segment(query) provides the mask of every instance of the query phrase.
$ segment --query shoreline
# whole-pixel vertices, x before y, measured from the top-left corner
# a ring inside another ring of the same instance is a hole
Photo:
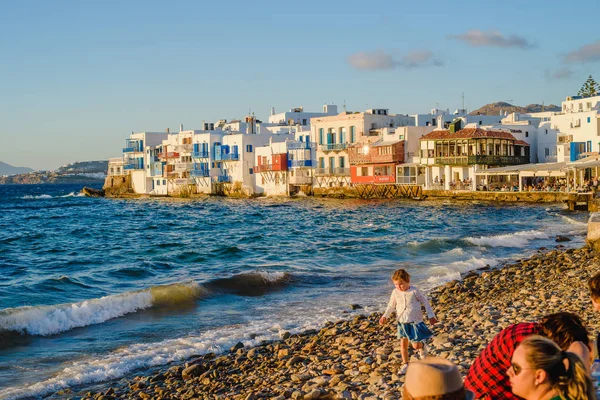
[[[132,398],[212,398],[253,399],[267,397],[301,399],[336,398],[343,399],[400,399],[404,377],[395,374],[401,363],[400,350],[392,322],[383,327],[378,326],[379,312],[366,315],[360,314],[326,324],[321,329],[283,335],[281,340],[267,342],[247,349],[240,343],[220,355],[206,354],[175,365],[161,367],[157,372],[121,380],[119,384],[101,392],[91,392],[85,389],[57,391],[54,395],[65,396],[77,395],[95,399]],[[430,354],[447,358],[456,363],[464,376],[474,359],[496,333],[512,323],[535,320],[544,315],[560,311],[571,311],[581,316],[592,334],[600,329],[599,319],[594,316],[587,291],[587,279],[600,269],[600,257],[587,245],[576,249],[541,251],[531,257],[492,268],[482,268],[468,273],[459,281],[453,281],[433,289],[428,296],[440,322],[434,328],[435,336],[429,344]]]

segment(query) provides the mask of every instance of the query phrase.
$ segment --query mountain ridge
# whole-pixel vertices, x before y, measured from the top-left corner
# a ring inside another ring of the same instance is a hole
[[[26,173],[34,171],[33,169],[26,167],[16,167],[4,162],[0,161],[0,176],[9,175],[13,175]]]
[[[553,104],[548,105],[530,104],[524,107],[514,105],[507,102],[501,102],[491,103],[485,105],[469,113],[469,115],[501,115],[501,113],[505,111],[509,113],[509,114],[514,112],[523,114],[530,113],[535,113],[544,111],[549,112],[557,112],[561,111],[561,107]]]

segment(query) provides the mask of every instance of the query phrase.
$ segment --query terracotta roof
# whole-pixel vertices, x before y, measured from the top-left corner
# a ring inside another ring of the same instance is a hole
[[[478,128],[466,128],[452,133],[448,130],[435,130],[421,137],[421,140],[448,139],[459,139],[482,138],[496,138],[501,139],[516,140],[514,136],[508,132],[493,130],[485,130]]]
[[[520,140],[518,140],[513,144],[517,145],[526,146],[530,146],[527,142]]]

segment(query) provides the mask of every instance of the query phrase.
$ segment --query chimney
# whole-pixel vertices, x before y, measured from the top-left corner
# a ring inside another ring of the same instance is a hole
[[[275,115],[275,107],[271,107],[271,116]]]
[[[166,128],[166,133],[169,134],[170,133],[170,129],[168,128]]]
[[[180,124],[180,132],[184,131],[183,130],[183,124]]]

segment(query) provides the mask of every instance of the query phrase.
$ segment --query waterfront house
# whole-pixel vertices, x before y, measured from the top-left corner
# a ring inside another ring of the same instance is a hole
[[[457,120],[450,124],[449,129],[437,129],[420,138],[420,164],[426,167],[425,172],[425,189],[438,189],[451,190],[468,180],[473,183],[470,189],[475,189],[475,170],[480,170],[491,167],[525,164],[529,163],[530,157],[530,147],[528,143],[518,140],[509,132],[505,130],[487,130],[471,125],[461,130],[461,121]]]
[[[126,145],[123,149],[123,169],[130,177],[132,190],[136,193],[150,193],[153,183],[151,178],[148,174],[151,165],[154,161],[154,156],[149,153],[146,148],[160,145],[162,141],[168,137],[168,133],[164,132],[141,132],[139,133],[132,133],[126,141]]]
[[[350,165],[348,155],[348,146],[357,144],[361,137],[380,136],[378,129],[410,125],[414,122],[413,118],[403,115],[389,114],[388,109],[371,109],[364,112],[349,112],[345,111],[335,116],[321,117],[311,119],[311,141],[317,143],[315,176],[313,182],[313,188],[320,188],[346,187],[351,185]]]

